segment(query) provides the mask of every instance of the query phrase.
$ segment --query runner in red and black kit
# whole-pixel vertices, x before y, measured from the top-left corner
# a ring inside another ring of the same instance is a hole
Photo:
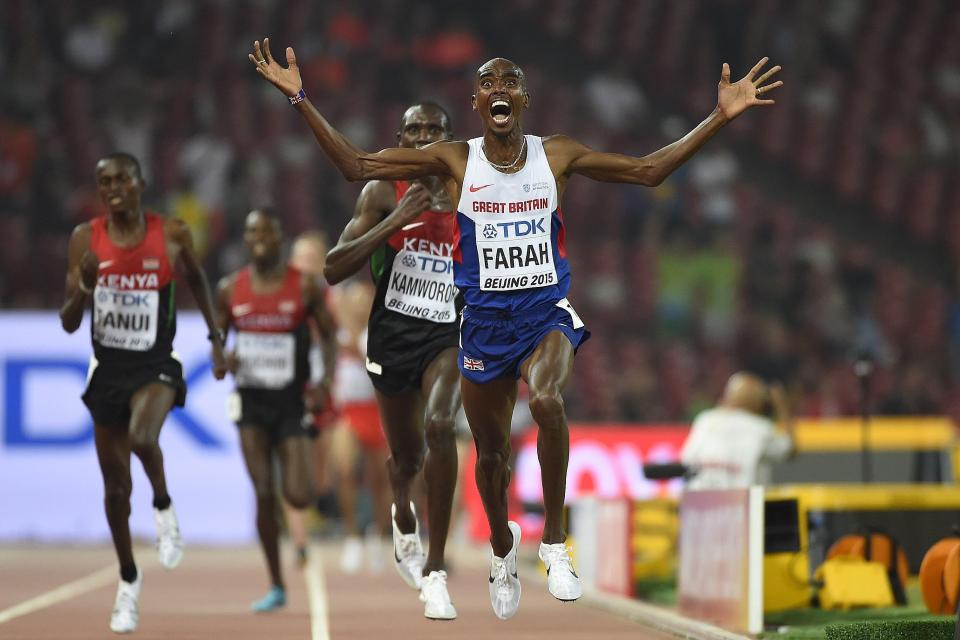
[[[388,466],[394,496],[393,515],[394,554],[399,573],[411,587],[420,589],[426,617],[433,619],[454,619],[457,614],[447,591],[444,555],[456,482],[457,458],[453,423],[460,404],[457,362],[459,298],[452,279],[453,205],[441,182],[427,177],[412,183],[380,181],[367,183],[356,205],[354,216],[345,228],[336,247],[329,252],[323,274],[332,285],[360,270],[368,259],[378,289],[370,316],[366,367],[373,383],[391,454]],[[418,148],[452,137],[449,115],[437,104],[426,102],[411,106],[404,114],[397,137],[400,148]],[[421,468],[425,469],[430,539],[429,555],[424,558],[418,524],[411,497],[411,483]]]
[[[210,330],[214,376],[221,380],[226,372],[222,343],[214,325],[210,290],[186,224],[141,210],[140,200],[144,185],[138,161],[129,154],[115,153],[102,158],[95,167],[98,190],[110,213],[76,227],[70,239],[65,301],[59,313],[64,329],[71,334],[80,326],[88,298],[93,298],[91,330],[94,352],[83,399],[93,417],[96,449],[104,481],[106,514],[120,564],[121,577],[110,625],[113,632],[132,632],[139,620],[138,600],[143,577],[133,559],[128,522],[132,487],[130,472],[131,450],[141,461],[153,488],[160,563],[171,570],[182,560],[183,546],[174,509],[167,491],[162,454],[158,441],[160,430],[171,407],[184,405],[186,390],[180,363],[171,352],[176,328],[173,271],[178,261],[183,267],[187,281]]]
[[[236,331],[235,348],[228,355],[228,363],[238,389],[231,399],[231,418],[238,424],[243,455],[257,497],[257,526],[272,584],[266,595],[252,604],[254,612],[272,611],[285,605],[286,597],[279,559],[279,511],[274,489],[274,454],[278,456],[283,496],[287,503],[297,509],[307,508],[314,498],[311,447],[314,425],[305,408],[304,394],[310,377],[309,354],[311,340],[308,318],[313,318],[319,331],[324,361],[324,384],[328,390],[334,369],[336,350],[334,323],[326,308],[324,294],[313,278],[288,265],[281,257],[282,233],[278,219],[270,210],[263,208],[251,212],[246,219],[244,239],[251,256],[250,265],[224,278],[219,284],[216,303],[218,324],[224,332],[231,327]]]

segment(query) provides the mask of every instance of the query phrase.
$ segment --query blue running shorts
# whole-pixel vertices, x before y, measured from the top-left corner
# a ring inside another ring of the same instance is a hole
[[[519,379],[521,364],[528,358],[551,331],[559,330],[570,340],[575,352],[591,335],[566,298],[555,302],[547,303],[523,311],[485,311],[464,307],[462,315],[460,333],[459,367],[463,376],[474,383],[482,383],[508,376]]]

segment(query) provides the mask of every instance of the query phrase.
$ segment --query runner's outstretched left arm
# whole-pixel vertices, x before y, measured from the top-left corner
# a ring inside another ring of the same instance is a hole
[[[213,304],[208,280],[204,269],[195,251],[189,227],[181,220],[173,219],[167,221],[168,237],[179,246],[179,257],[184,269],[187,282],[207,325],[212,347],[213,374],[217,380],[225,378],[227,367],[224,355],[222,335],[214,317]]]
[[[601,181],[656,186],[687,160],[726,124],[751,106],[775,104],[773,100],[760,98],[767,93],[783,84],[779,81],[764,85],[766,81],[780,70],[780,66],[774,66],[759,77],[755,78],[769,58],[763,58],[739,81],[731,84],[729,66],[724,63],[718,89],[718,103],[713,112],[700,124],[681,139],[646,156],[638,158],[620,154],[597,152],[566,136],[554,136],[544,141],[557,175],[579,174]]]

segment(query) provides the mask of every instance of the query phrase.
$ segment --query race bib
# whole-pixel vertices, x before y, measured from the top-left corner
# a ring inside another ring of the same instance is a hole
[[[237,386],[247,388],[278,389],[285,387],[293,381],[295,372],[295,335],[288,333],[257,333],[240,331],[237,335],[236,348],[239,367],[235,377]]]
[[[404,315],[440,323],[454,322],[456,318],[455,299],[457,293],[452,274],[452,258],[415,252],[404,249],[398,252],[394,260],[384,302],[386,308]]]
[[[478,256],[480,288],[485,291],[503,291],[536,288],[553,285],[558,282],[552,249],[551,235],[552,213],[546,212],[535,215],[502,215],[494,217],[484,216],[475,221],[475,233]]]
[[[159,292],[155,290],[123,290],[97,285],[94,292],[93,339],[102,346],[110,348],[141,352],[150,350],[155,344],[157,331]]]

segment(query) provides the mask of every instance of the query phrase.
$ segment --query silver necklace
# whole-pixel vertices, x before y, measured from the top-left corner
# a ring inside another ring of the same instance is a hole
[[[486,162],[496,169],[503,170],[514,168],[520,160],[525,150],[526,144],[526,139],[524,135],[522,142],[521,148],[517,156],[513,162],[506,164],[497,164],[489,160],[486,153],[485,144],[483,146],[484,158]]]

